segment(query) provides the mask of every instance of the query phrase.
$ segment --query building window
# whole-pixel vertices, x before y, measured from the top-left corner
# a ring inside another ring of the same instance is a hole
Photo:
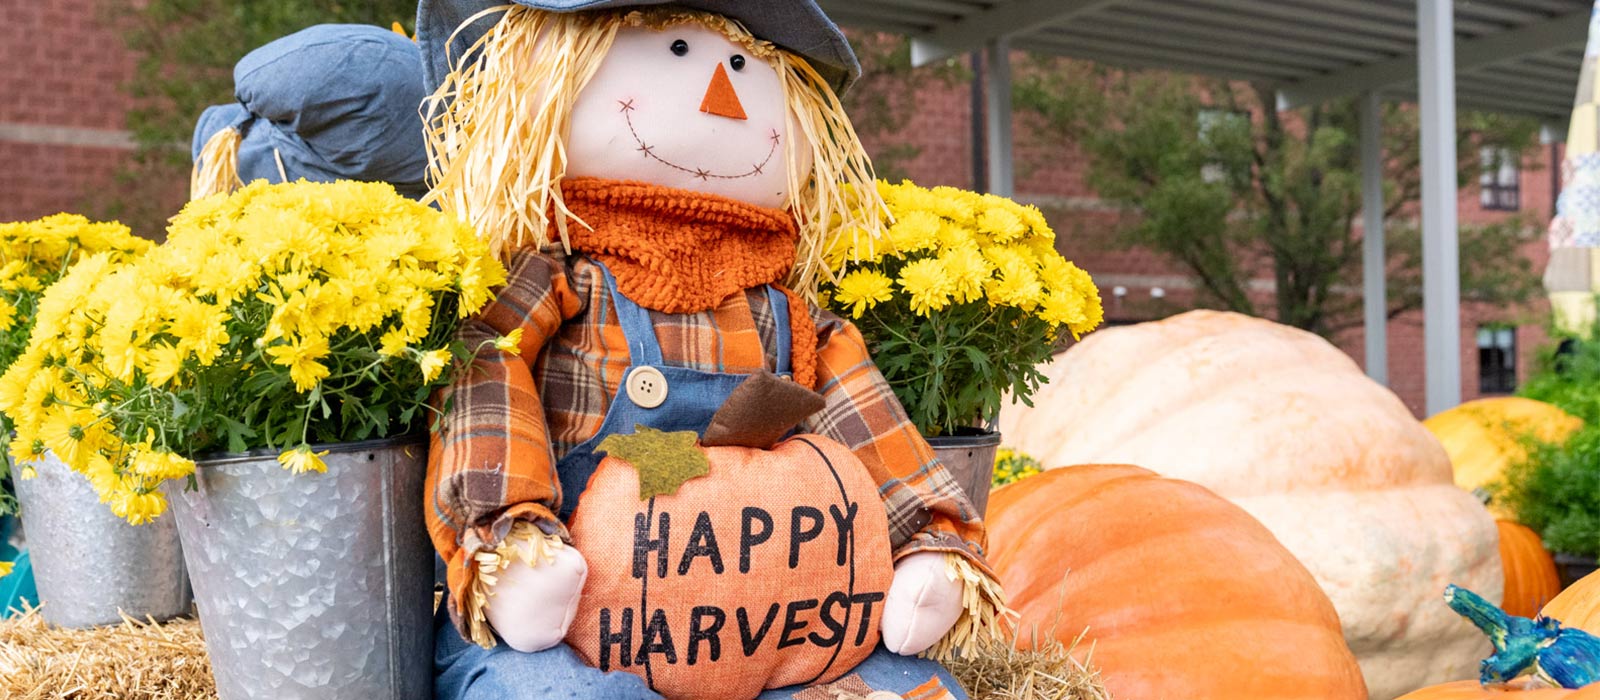
[[[1483,170],[1480,176],[1480,195],[1482,207],[1487,210],[1516,211],[1520,206],[1520,163],[1517,154],[1511,149],[1495,147],[1485,147],[1479,150]]]
[[[1477,333],[1479,364],[1480,394],[1508,394],[1515,391],[1517,382],[1516,328],[1509,326],[1479,326]]]
[[[1251,118],[1250,112],[1218,109],[1201,109],[1198,114],[1198,135],[1201,142],[1209,145],[1216,131],[1221,128],[1248,129]],[[1226,181],[1227,174],[1222,163],[1209,163],[1202,166],[1202,180],[1207,183],[1216,183]]]

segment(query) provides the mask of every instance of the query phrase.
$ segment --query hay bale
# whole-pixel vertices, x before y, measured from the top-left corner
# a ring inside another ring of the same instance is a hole
[[[203,700],[217,698],[198,620],[181,619],[162,624],[141,622],[125,617],[122,625],[86,630],[59,629],[47,624],[35,608],[0,623],[0,697],[16,700],[71,698],[75,700]]]
[[[1014,640],[985,636],[974,647],[962,650],[959,657],[946,663],[947,667],[968,691],[973,700],[1110,700],[1110,696],[1102,684],[1097,672],[1072,655],[1076,644],[1068,646],[1050,637],[1035,642],[1032,649],[1018,649]]]

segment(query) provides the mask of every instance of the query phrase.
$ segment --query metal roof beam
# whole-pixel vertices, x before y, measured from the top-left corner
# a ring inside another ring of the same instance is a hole
[[[1408,50],[1414,45],[1410,38],[1398,39],[1351,33],[1338,34],[1327,29],[1289,20],[1265,17],[1240,10],[1223,10],[1160,0],[1129,0],[1123,5],[1119,5],[1118,9],[1138,10],[1147,13],[1205,24],[1217,24],[1267,35],[1301,40],[1319,47],[1334,46],[1391,56]]]
[[[1053,33],[1047,38],[1043,35],[1036,35],[1017,42],[1022,48],[1037,48],[1051,53],[1082,58],[1114,65],[1172,70],[1174,65],[1182,64],[1181,71],[1234,79],[1251,80],[1279,83],[1298,74],[1291,69],[1258,61],[1238,60],[1208,55],[1197,55],[1191,51],[1168,49],[1135,43],[1062,36]]]
[[[1585,9],[1496,34],[1458,42],[1455,49],[1457,70],[1465,71],[1533,53],[1549,51],[1563,45],[1585,43],[1591,10]],[[1352,94],[1371,89],[1379,89],[1416,80],[1418,67],[1417,55],[1411,54],[1334,73],[1286,86],[1283,92],[1287,107],[1298,107]]]
[[[920,36],[913,36],[912,57],[913,65],[920,66],[984,47],[991,40],[1025,33],[1112,5],[1117,0],[1008,0],[983,11],[974,13]]]
[[[1142,32],[1119,32],[1113,36],[1144,36],[1139,48],[1181,52],[1173,55],[1178,66],[1174,70],[1184,70],[1180,65],[1193,58],[1215,58],[1240,60],[1280,69],[1291,79],[1342,64],[1336,60],[1321,59],[1303,53],[1256,47],[1213,39],[1208,43],[1202,40],[1190,41],[1184,35],[1168,32],[1157,32],[1146,27]],[[1094,30],[1056,29],[1041,33],[1030,38],[1050,37],[1058,43],[1070,45],[1077,43],[1103,43],[1106,35],[1096,30],[1113,25],[1097,21]]]

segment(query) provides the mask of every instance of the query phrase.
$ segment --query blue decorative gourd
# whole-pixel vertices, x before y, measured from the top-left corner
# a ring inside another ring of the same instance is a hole
[[[1455,611],[1470,621],[1488,636],[1495,650],[1494,654],[1481,662],[1480,681],[1483,685],[1501,684],[1530,672],[1543,681],[1562,688],[1575,689],[1600,682],[1600,638],[1576,628],[1563,628],[1559,621],[1542,616],[1532,619],[1510,615],[1473,592],[1450,585],[1444,593],[1445,602]]]

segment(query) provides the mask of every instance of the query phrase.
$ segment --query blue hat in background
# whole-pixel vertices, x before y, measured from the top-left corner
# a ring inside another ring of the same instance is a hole
[[[803,57],[841,95],[862,71],[853,51],[842,33],[813,0],[510,0],[516,4],[550,12],[569,12],[640,7],[669,4],[724,16],[738,21],[755,36]],[[462,29],[461,24],[485,10],[505,4],[505,0],[421,0],[418,8],[417,41],[423,53],[427,87],[431,91],[439,86],[450,71],[446,51],[459,60],[501,17],[501,13],[491,13]]]
[[[349,180],[387,182],[409,197],[424,195],[427,160],[419,107],[426,94],[422,76],[422,63],[417,44],[391,30],[368,25],[317,25],[274,41],[246,55],[234,68],[236,104],[214,106],[204,111],[197,124],[191,152],[199,167],[202,152],[218,133],[231,127],[237,134],[237,176],[240,181]]]

